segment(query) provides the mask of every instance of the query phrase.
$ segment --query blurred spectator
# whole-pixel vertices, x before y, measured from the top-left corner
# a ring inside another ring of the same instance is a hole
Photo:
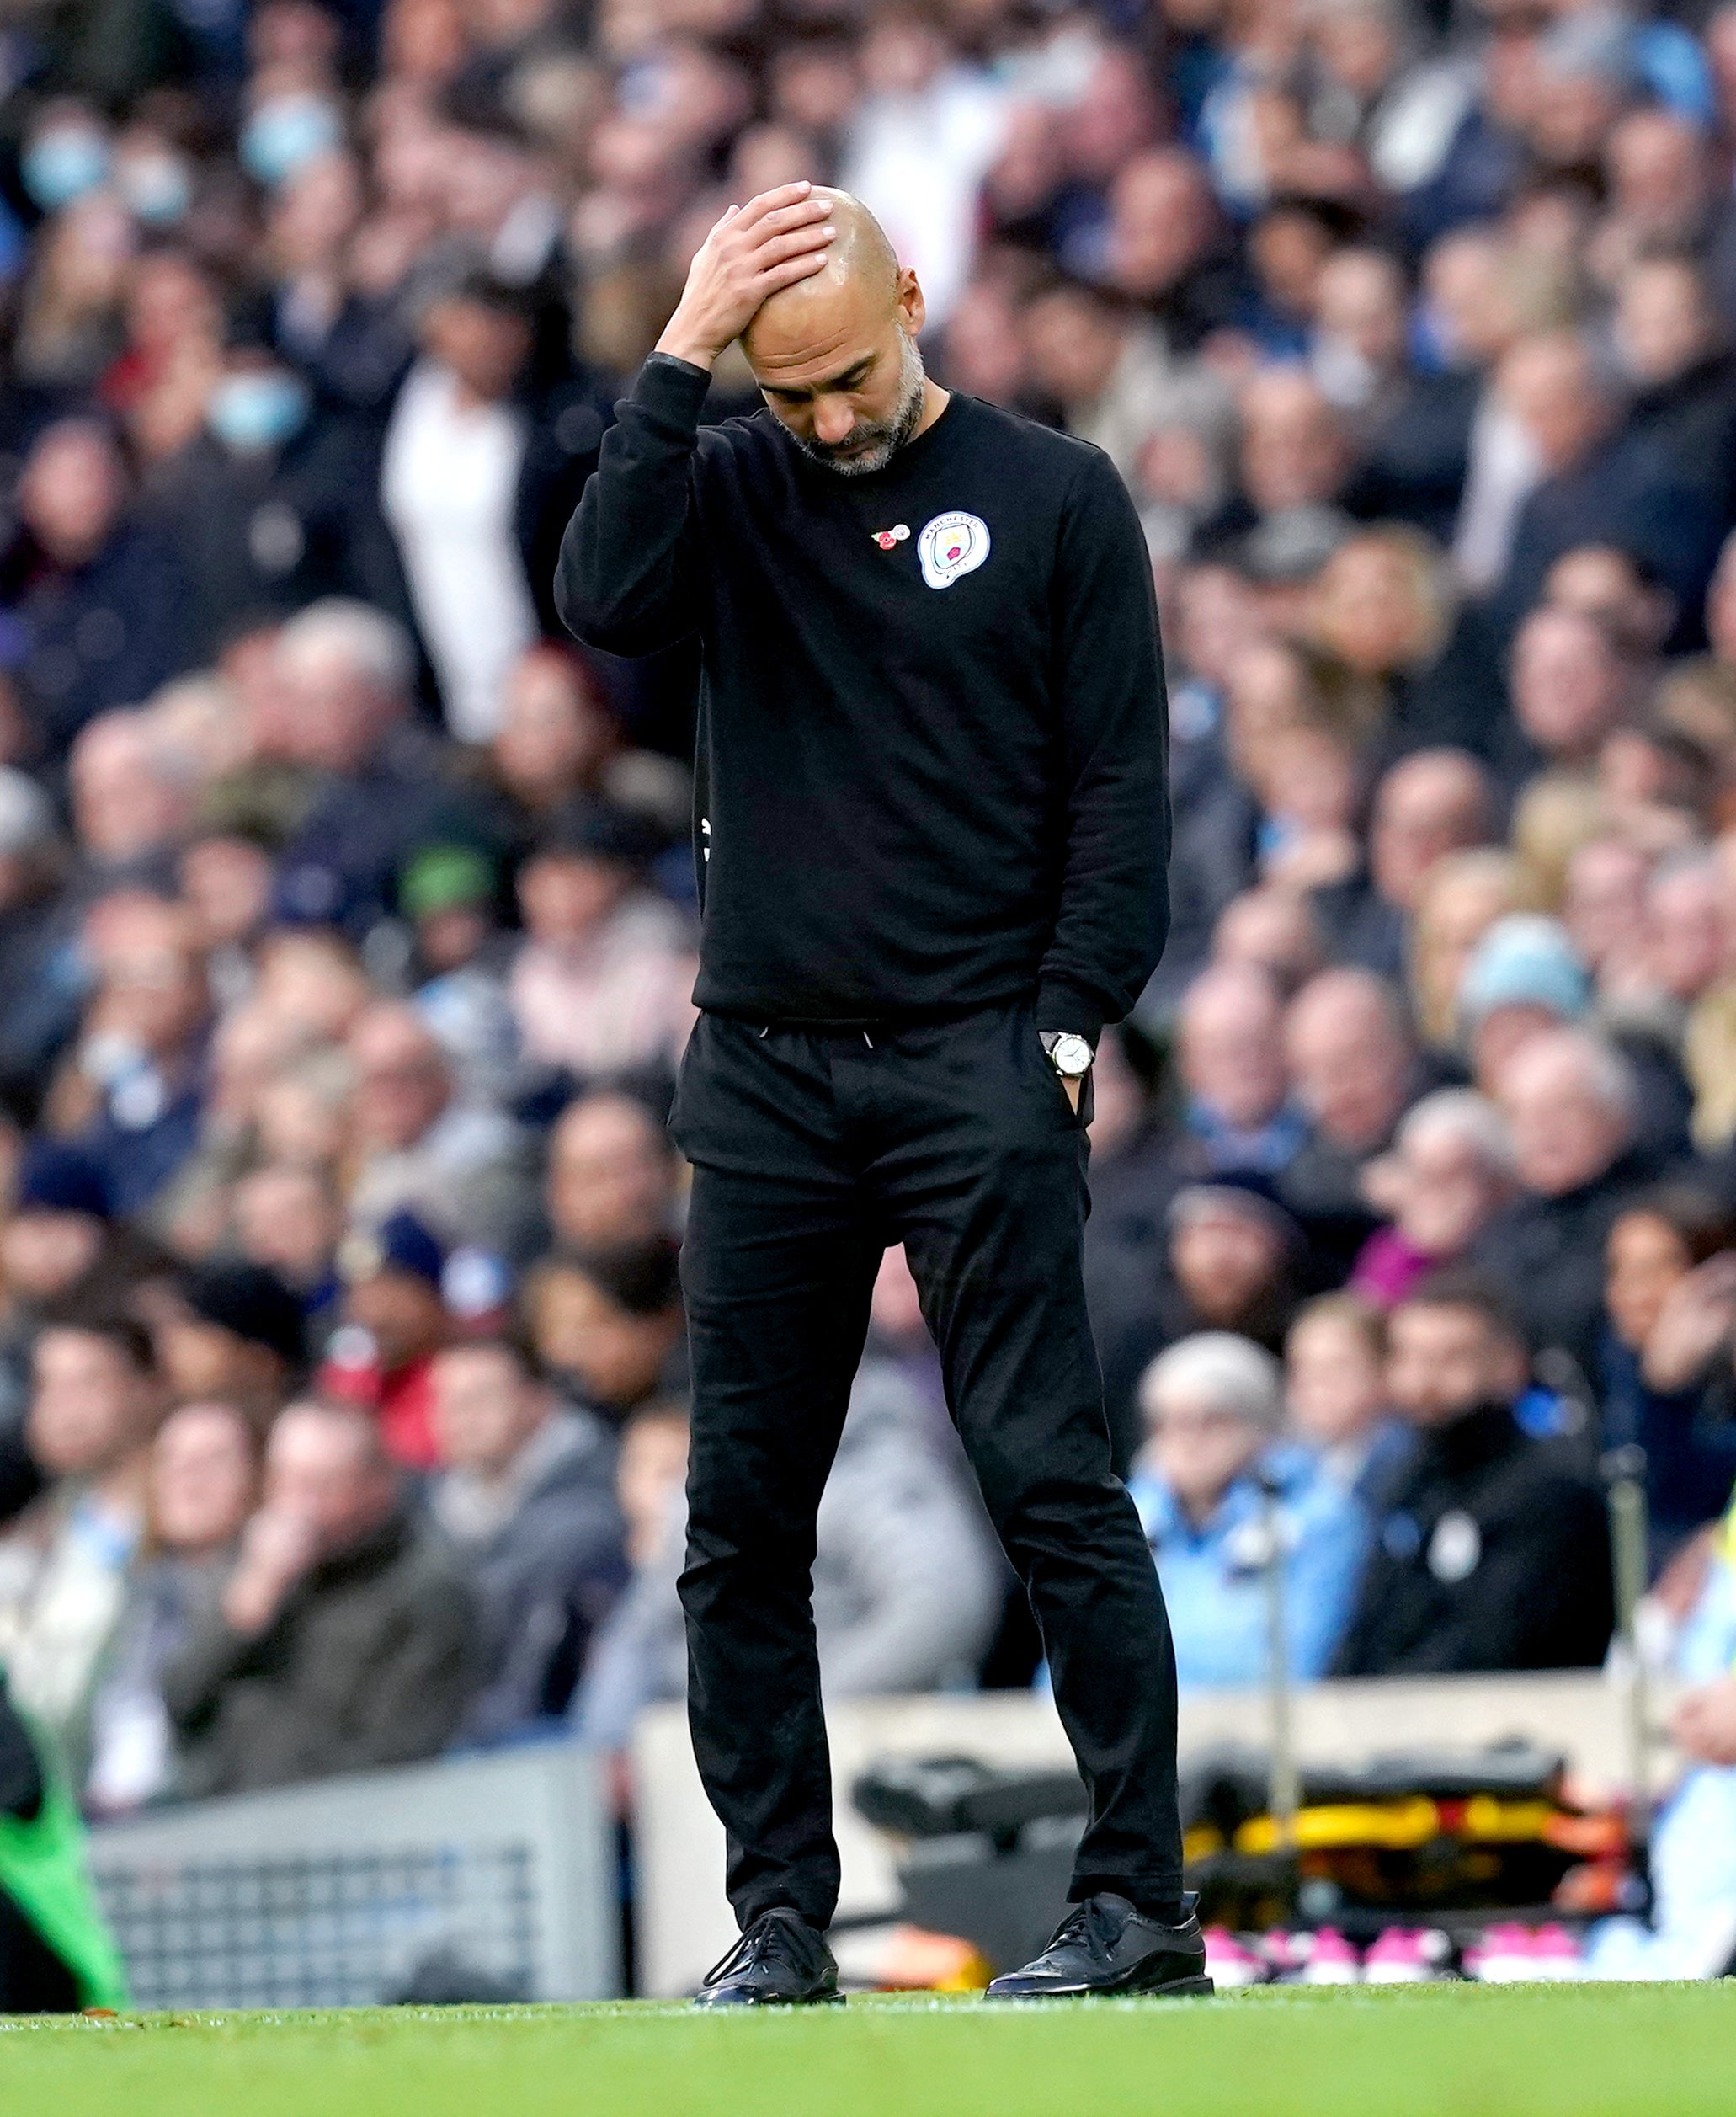
[[[549,1227],[559,1246],[574,1254],[598,1254],[653,1240],[671,1232],[679,1161],[666,1130],[642,1103],[626,1095],[604,1090],[579,1097],[568,1106],[550,1136],[545,1198]]]
[[[263,1503],[242,1531],[238,1557],[213,1611],[196,1621],[162,1672],[163,1693],[178,1736],[184,1789],[191,1794],[237,1792],[433,1756],[454,1733],[476,1684],[477,1630],[474,1598],[455,1555],[411,1512],[372,1420],[358,1410],[309,1401],[290,1405],[274,1424],[267,1448]]]
[[[1343,1487],[1322,1475],[1300,1450],[1274,1448],[1283,1416],[1281,1373],[1272,1355],[1235,1336],[1210,1332],[1184,1339],[1158,1357],[1143,1378],[1138,1392],[1148,1440],[1129,1484],[1156,1561],[1169,1615],[1180,1684],[1255,1686],[1265,1680],[1270,1662],[1267,1570],[1271,1533],[1281,1540],[1290,1676],[1306,1682],[1323,1674],[1350,1607],[1366,1545],[1366,1521]],[[1270,1531],[1259,1480],[1270,1477],[1275,1492]]]
[[[12,664],[19,669],[26,708],[41,749],[50,758],[62,759],[78,730],[99,712],[140,701],[184,665],[185,582],[168,541],[129,515],[129,481],[120,448],[105,423],[72,417],[51,424],[35,440],[16,487],[16,528],[0,560],[0,607],[17,631]]]
[[[1491,799],[1487,778],[1476,760],[1462,752],[1445,749],[1418,751],[1386,772],[1377,792],[1369,830],[1367,867],[1357,877],[1314,892],[1313,913],[1333,956],[1391,978],[1401,975],[1407,957],[1409,921],[1425,881],[1438,861],[1451,854],[1487,842],[1491,827]]]
[[[1536,1036],[1511,1059],[1500,1077],[1499,1101],[1511,1134],[1514,1164],[1522,1194],[1495,1215],[1474,1241],[1469,1255],[1510,1292],[1533,1346],[1566,1352],[1587,1377],[1594,1371],[1595,1327],[1601,1296],[1601,1254],[1609,1228],[1653,1173],[1632,1145],[1637,1120],[1637,1089],[1632,1069],[1609,1046],[1580,1031],[1552,1030]]]
[[[15,1699],[56,1741],[78,1781],[88,1760],[88,1716],[99,1667],[120,1616],[129,1573],[143,1528],[151,1436],[162,1404],[149,1335],[130,1320],[51,1324],[35,1343],[28,1437],[31,1456],[50,1482],[47,1490],[0,1536],[0,1652]]]
[[[615,1426],[671,1380],[672,1364],[684,1356],[684,1325],[674,1246],[666,1237],[658,1236],[582,1256],[554,1256],[533,1269],[525,1290],[525,1307],[536,1355],[546,1372],[578,1404]]]
[[[411,1211],[449,1241],[463,1239],[504,1253],[515,1251],[524,1236],[530,1200],[526,1145],[513,1122],[499,1112],[459,1099],[451,1066],[434,1033],[413,1007],[381,1002],[365,1011],[350,1032],[347,1046],[356,1070],[350,1212],[363,1224],[377,1225],[396,1212]]]
[[[165,1420],[152,1446],[146,1506],[146,1532],[93,1705],[87,1804],[100,1813],[125,1812],[158,1798],[172,1789],[174,1773],[173,1736],[162,1691],[162,1672],[196,1627],[210,1621],[233,1561],[237,1544],[258,1496],[258,1427],[229,1403],[209,1400],[185,1403]]]
[[[585,1082],[612,1074],[672,1068],[693,1016],[689,996],[695,968],[684,924],[668,903],[644,888],[641,873],[652,845],[643,821],[611,805],[584,803],[563,810],[547,825],[520,873],[519,894],[527,936],[511,970],[509,990],[525,1058]]]
[[[323,1393],[376,1415],[383,1451],[395,1462],[425,1471],[439,1459],[433,1424],[433,1362],[451,1333],[442,1290],[449,1260],[438,1240],[412,1213],[401,1210],[389,1215],[374,1233],[357,1232],[345,1242],[338,1262],[345,1285],[341,1325],[328,1342],[317,1382]]]
[[[1361,1179],[1369,1160],[1387,1148],[1404,1108],[1419,1088],[1418,1059],[1397,992],[1370,971],[1346,968],[1321,972],[1291,1001],[1285,1018],[1284,1049],[1297,1101],[1310,1118],[1309,1134],[1278,1181],[1279,1196],[1300,1221],[1323,1267],[1341,1277],[1374,1229]]]
[[[447,1347],[434,1363],[434,1426],[442,1469],[430,1489],[432,1517],[469,1562],[477,1590],[481,1615],[480,1688],[465,1714],[461,1739],[480,1744],[510,1739],[566,1714],[594,1632],[615,1602],[627,1576],[615,1490],[615,1452],[605,1428],[590,1413],[562,1405],[535,1374],[521,1346],[506,1338],[477,1339]]]
[[[1409,1293],[1418,1282],[1436,1268],[1462,1261],[1494,1215],[1513,1199],[1518,1186],[1510,1138],[1504,1121],[1494,1106],[1470,1090],[1443,1089],[1414,1104],[1398,1125],[1392,1151],[1365,1170],[1365,1191],[1370,1203],[1390,1221],[1371,1235],[1357,1257],[1349,1282],[1354,1293],[1385,1310]]]
[[[1645,1451],[1644,1473],[1654,1565],[1661,1565],[1683,1541],[1723,1512],[1736,1480],[1736,1426],[1731,1420],[1730,1332],[1736,1325],[1736,1258],[1731,1255],[1729,1216],[1711,1197],[1685,1186],[1672,1185],[1643,1193],[1612,1223],[1606,1245],[1605,1314],[1599,1345],[1604,1441],[1607,1446],[1637,1445]]]
[[[214,1400],[233,1407],[262,1432],[299,1382],[306,1355],[302,1304],[270,1269],[258,1263],[211,1261],[191,1269],[179,1282],[178,1297],[157,1326],[156,1336],[162,1368],[171,1393],[176,1399]]]
[[[1352,1293],[1319,1296],[1300,1309],[1286,1337],[1285,1353],[1286,1408],[1290,1430],[1298,1442],[1313,1453],[1322,1474],[1367,1506],[1408,1446],[1405,1426],[1389,1410],[1386,1376],[1387,1334],[1383,1312]]]
[[[1250,967],[1227,965],[1210,968],[1197,979],[1185,995],[1178,1027],[1178,1065],[1190,1098],[1185,1119],[1193,1147],[1205,1169],[1215,1172],[1251,1169],[1270,1176],[1288,1165],[1302,1143],[1307,1121],[1290,1102],[1281,1046],[1282,1004],[1271,979]]]
[[[1563,1443],[1526,1439],[1511,1409],[1526,1384],[1524,1344],[1488,1282],[1472,1274],[1446,1272],[1417,1287],[1391,1314],[1387,1389],[1394,1409],[1412,1425],[1417,1441],[1377,1496],[1376,1537],[1352,1618],[1334,1666],[1340,1676],[1416,1675],[1594,1666],[1601,1662],[1612,1625],[1609,1538],[1600,1494],[1559,1452]]]
[[[980,1508],[936,1446],[927,1405],[892,1362],[869,1360],[859,1373],[820,1511],[813,1574],[815,1630],[828,1698],[961,1688],[972,1682],[1001,1610],[1003,1569]],[[677,1510],[678,1489],[645,1462],[650,1431],[628,1428],[622,1469],[663,1490],[667,1509],[655,1549],[636,1562],[633,1583],[600,1634],[574,1711],[583,1739],[610,1749],[625,1748],[636,1714],[648,1704],[685,1695],[684,1627],[676,1590],[684,1539],[684,1510]],[[655,1500],[649,1490],[631,1506],[623,1490],[623,1508],[640,1515],[639,1544],[646,1545]]]

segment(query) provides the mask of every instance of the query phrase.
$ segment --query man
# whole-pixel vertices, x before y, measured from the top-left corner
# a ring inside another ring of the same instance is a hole
[[[248,1261],[207,1261],[187,1269],[156,1329],[160,1358],[173,1401],[213,1400],[233,1405],[263,1433],[299,1378],[306,1355],[304,1314],[301,1301],[272,1269]]]
[[[145,1526],[146,1474],[152,1435],[162,1396],[149,1334],[130,1318],[93,1318],[52,1324],[36,1340],[32,1359],[32,1395],[24,1437],[30,1459],[49,1483],[47,1490],[19,1514],[0,1541],[0,1656],[17,1702],[57,1744],[76,1784],[83,1784],[92,1688],[124,1602],[127,1572]]]
[[[619,416],[562,549],[561,607],[579,637],[615,653],[643,653],[695,630],[702,643],[700,1018],[685,1057],[674,1129],[695,1170],[684,1261],[695,1390],[685,1604],[697,1760],[730,1840],[729,1885],[743,1938],[707,1980],[706,2004],[833,1999],[836,1970],[824,1941],[839,1877],[809,1597],[818,1500],[839,1438],[883,1249],[904,1242],[945,1368],[951,1405],[998,1530],[1034,1602],[1092,1805],[1070,1892],[1078,1906],[1038,1963],[996,1983],[998,1994],[1206,1989],[1197,1924],[1180,1893],[1173,1650],[1135,1511],[1114,1475],[1081,1282],[1086,1074],[1096,1033],[1129,1009],[1157,960],[1164,925],[1163,687],[1148,565],[1132,505],[1106,460],[1085,445],[933,385],[917,351],[924,297],[855,200],[797,183],[722,216],[696,257],[679,307]],[[740,336],[769,411],[697,434],[713,365]]]
[[[1526,1439],[1511,1410],[1526,1383],[1525,1344],[1493,1283],[1473,1272],[1446,1269],[1423,1281],[1393,1312],[1387,1376],[1390,1402],[1414,1428],[1416,1442],[1377,1501],[1376,1541],[1334,1672],[1343,1676],[1426,1675],[1596,1666],[1601,1661],[1613,1622],[1609,1540],[1600,1495],[1558,1452],[1559,1444]]]
[[[383,1000],[366,1009],[350,1032],[347,1047],[356,1069],[353,1145],[358,1171],[350,1201],[353,1215],[364,1225],[376,1225],[396,1211],[411,1211],[448,1244],[463,1241],[503,1253],[519,1249],[533,1218],[534,1198],[525,1141],[514,1121],[495,1108],[461,1097],[449,1057],[413,1005]]]
[[[1533,1346],[1570,1353],[1584,1375],[1596,1373],[1595,1342],[1601,1311],[1604,1240],[1615,1218],[1658,1173],[1656,1160],[1634,1144],[1640,1112],[1637,1076],[1624,1056],[1592,1034],[1559,1027],[1534,1034],[1501,1071],[1499,1101],[1511,1132],[1515,1170],[1524,1191],[1478,1237],[1472,1254],[1511,1294]]]
[[[434,1430],[444,1469],[430,1489],[433,1517],[470,1561],[479,1593],[483,1636],[481,1688],[466,1714],[461,1735],[468,1742],[486,1743],[520,1737],[566,1712],[594,1629],[613,1605],[627,1577],[615,1486],[615,1450],[605,1428],[591,1413],[562,1406],[517,1341],[496,1336],[449,1346],[433,1362]]]
[[[359,1409],[306,1400],[287,1407],[274,1426],[267,1454],[264,1504],[244,1531],[239,1559],[215,1613],[198,1628],[164,1673],[164,1698],[181,1743],[184,1790],[200,1795],[254,1789],[435,1756],[454,1732],[475,1684],[477,1621],[471,1590],[444,1542],[416,1524],[372,1419]]]
[[[1249,964],[1231,963],[1209,967],[1190,987],[1179,1012],[1177,1064],[1188,1099],[1184,1119],[1195,1160],[1203,1174],[1251,1171],[1270,1176],[1289,1166],[1306,1134],[1306,1118],[1290,1101],[1283,1049],[1283,1000],[1271,976]]]
[[[1408,956],[1410,920],[1428,873],[1436,861],[1449,854],[1490,841],[1492,793],[1483,767],[1467,752],[1446,747],[1418,750],[1391,767],[1382,776],[1374,797],[1366,871],[1311,892],[1313,909],[1333,957],[1393,978],[1402,977]]]
[[[599,1090],[569,1104],[550,1136],[544,1203],[550,1230],[559,1245],[578,1254],[588,1254],[653,1239],[668,1232],[674,1220],[677,1163],[664,1130],[643,1104],[626,1094]]]
[[[449,1336],[450,1322],[442,1294],[447,1258],[438,1240],[412,1213],[400,1211],[391,1215],[374,1234],[359,1231],[343,1242],[338,1256],[338,1273],[345,1283],[342,1325],[333,1333],[317,1380],[320,1391],[374,1412],[387,1455],[413,1470],[430,1470],[439,1460],[433,1428],[432,1363]]]

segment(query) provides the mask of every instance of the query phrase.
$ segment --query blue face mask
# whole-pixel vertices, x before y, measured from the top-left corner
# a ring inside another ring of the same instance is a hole
[[[276,188],[307,162],[339,146],[343,135],[342,120],[336,108],[324,98],[306,92],[271,97],[256,108],[242,127],[239,141],[239,157],[249,173],[267,188]]]
[[[228,374],[216,385],[207,408],[207,423],[223,442],[237,451],[253,452],[281,445],[299,432],[307,418],[311,403],[306,387],[296,377],[281,370],[271,369]]]
[[[109,163],[109,144],[99,132],[82,125],[59,125],[40,132],[26,147],[21,158],[21,177],[31,200],[45,212],[53,212],[99,187],[108,176]]]
[[[115,184],[126,205],[141,221],[153,227],[172,225],[184,217],[192,200],[192,181],[184,163],[173,155],[152,153],[121,160],[115,170]]]

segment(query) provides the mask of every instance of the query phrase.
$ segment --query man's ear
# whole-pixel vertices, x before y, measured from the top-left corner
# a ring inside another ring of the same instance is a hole
[[[900,275],[896,304],[900,320],[907,332],[913,339],[919,336],[925,323],[926,312],[924,299],[913,269],[906,268]]]

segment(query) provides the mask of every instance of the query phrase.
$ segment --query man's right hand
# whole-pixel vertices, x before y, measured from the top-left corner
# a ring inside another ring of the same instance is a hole
[[[830,203],[811,196],[813,186],[806,179],[763,193],[742,207],[732,206],[716,223],[693,260],[679,304],[655,349],[708,371],[747,327],[762,304],[774,293],[820,270],[836,230],[828,220]]]
[[[243,1531],[237,1565],[222,1593],[223,1614],[232,1629],[249,1638],[262,1633],[274,1622],[290,1592],[311,1568],[319,1554],[315,1526],[301,1516],[266,1506],[252,1517]]]

